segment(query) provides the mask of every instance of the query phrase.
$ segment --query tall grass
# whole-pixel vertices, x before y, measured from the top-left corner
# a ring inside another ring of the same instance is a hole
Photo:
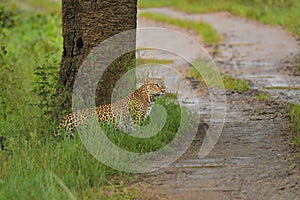
[[[202,13],[214,11],[228,11],[241,16],[246,17],[257,20],[261,22],[274,25],[275,24],[281,25],[286,29],[295,34],[300,35],[300,20],[299,22],[300,14],[300,1],[296,0],[281,1],[277,0],[251,0],[247,1],[241,0],[225,0],[227,1],[219,0],[166,0],[162,1],[156,0],[138,0],[139,7],[167,7],[165,6],[173,7],[180,10],[191,13]]]
[[[29,133],[33,133],[34,128],[37,124],[41,124],[37,118],[39,111],[38,107],[34,106],[40,100],[38,96],[32,92],[35,82],[34,69],[39,66],[46,65],[57,65],[60,59],[62,50],[62,44],[60,18],[58,15],[49,15],[35,14],[18,10],[15,6],[10,7],[1,5],[1,9],[5,17],[3,26],[1,29],[1,44],[2,48],[1,55],[1,77],[0,82],[1,92],[1,99],[0,112],[1,126],[0,135],[9,133],[11,136],[22,137],[30,137]],[[10,23],[5,25],[8,20]]]
[[[46,12],[40,11],[36,13],[24,6],[6,1],[4,5],[0,3],[0,39],[1,43],[0,60],[0,129],[1,145],[5,149],[0,151],[0,199],[84,199],[93,188],[99,188],[113,177],[123,174],[103,165],[88,152],[78,136],[71,140],[54,138],[52,134],[56,126],[57,122],[53,120],[49,114],[49,107],[54,106],[51,101],[55,90],[62,50],[61,18],[59,12]],[[177,128],[181,110],[174,102],[159,101],[165,106],[170,116],[164,130],[157,137],[147,140],[136,140],[121,134],[116,134],[114,130],[111,130],[110,140],[130,151],[135,152],[153,151],[162,147],[172,139]]]
[[[54,125],[49,116],[43,115],[42,109],[37,106],[41,101],[41,97],[32,91],[39,84],[37,78],[34,74],[34,70],[39,66],[48,66],[52,65],[58,67],[58,63],[61,57],[62,47],[60,16],[55,14],[50,15],[46,14],[37,14],[30,12],[20,10],[14,6],[10,7],[5,7],[1,6],[2,13],[1,44],[2,48],[1,55],[1,80],[0,131],[0,135],[5,138],[4,145],[5,151],[0,151],[0,195],[2,199],[69,199],[73,196],[77,196],[82,188],[89,186],[90,184],[97,185],[103,184],[106,176],[106,168],[92,158],[86,151],[79,141],[67,141],[57,142],[50,137]],[[61,181],[67,186],[62,188]]]

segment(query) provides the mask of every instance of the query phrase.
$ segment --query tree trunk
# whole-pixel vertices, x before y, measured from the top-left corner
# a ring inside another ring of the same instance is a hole
[[[69,110],[71,107],[71,99],[72,89],[77,72],[82,63],[92,49],[98,45],[103,41],[118,33],[136,28],[137,0],[62,0],[62,14],[64,46],[61,67],[60,66],[59,83],[65,88],[58,90],[60,107],[64,110]],[[125,66],[124,62],[129,60],[132,67],[135,65],[135,52],[130,52],[113,62],[104,73],[103,77],[99,82],[99,88],[96,93],[96,105],[103,104],[110,102],[112,90],[116,82],[128,69],[128,61]],[[133,37],[131,45],[135,45],[135,37]]]

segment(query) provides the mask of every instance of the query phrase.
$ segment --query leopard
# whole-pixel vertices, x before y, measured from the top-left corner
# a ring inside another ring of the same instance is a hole
[[[62,135],[60,130],[64,129],[67,133],[67,137],[73,137],[73,133],[76,127],[80,126],[88,122],[92,116],[96,116],[99,123],[109,123],[116,124],[121,130],[128,128],[133,131],[137,125],[141,122],[145,121],[149,115],[153,106],[158,98],[165,95],[166,91],[166,88],[163,77],[159,79],[153,78],[147,80],[144,84],[137,89],[130,93],[125,97],[115,102],[110,104],[106,104],[98,106],[92,109],[83,109],[67,114],[65,118],[60,122],[54,134],[55,137]]]

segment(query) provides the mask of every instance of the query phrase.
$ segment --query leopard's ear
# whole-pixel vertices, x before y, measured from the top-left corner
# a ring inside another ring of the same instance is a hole
[[[153,83],[155,81],[151,78],[147,78],[146,81],[146,83]]]

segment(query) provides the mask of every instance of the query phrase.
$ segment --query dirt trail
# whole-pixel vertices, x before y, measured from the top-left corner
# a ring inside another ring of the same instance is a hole
[[[187,20],[202,21],[209,23],[220,34],[224,36],[224,40],[219,46],[220,53],[215,58],[221,70],[229,74],[234,77],[247,79],[252,81],[255,88],[267,90],[272,94],[274,99],[279,99],[299,104],[298,99],[300,95],[300,74],[297,69],[297,65],[294,61],[294,57],[299,55],[299,39],[295,38],[278,26],[269,26],[253,21],[238,17],[226,12],[202,14],[188,14],[168,8],[151,8],[141,10],[141,12],[145,11],[149,12],[160,13],[169,16]]]
[[[290,169],[290,166],[296,162],[293,157],[293,152],[289,145],[290,136],[288,138],[289,130],[287,120],[282,113],[284,112],[280,105],[276,104],[271,106],[264,103],[253,100],[251,93],[246,95],[233,94],[228,96],[229,102],[229,107],[230,119],[226,123],[223,132],[219,141],[211,153],[205,159],[199,159],[197,155],[204,131],[203,128],[199,130],[199,140],[193,144],[191,149],[177,162],[170,167],[162,171],[144,176],[143,177],[145,183],[158,193],[166,194],[169,199],[300,199],[299,174],[299,169]]]
[[[171,166],[157,172],[140,176],[143,184],[147,185],[150,193],[164,194],[167,199],[300,199],[300,162],[297,156],[297,150],[293,149],[289,143],[291,138],[287,118],[281,101],[257,101],[254,97],[259,91],[252,90],[243,94],[227,92],[227,106],[228,112],[224,128],[221,137],[212,152],[203,159],[198,159],[198,153],[202,140],[205,135],[205,126],[200,126],[197,138],[187,153]],[[236,77],[247,78],[253,82],[253,87],[259,89],[266,89],[266,87],[283,86],[300,87],[300,76],[288,75],[286,70],[281,70],[284,64],[293,64],[291,59],[299,53],[299,48],[296,39],[278,27],[271,27],[237,17],[227,13],[214,13],[202,15],[190,15],[169,9],[161,8],[157,9],[148,9],[148,11],[161,13],[183,19],[202,20],[208,22],[218,31],[226,37],[219,47],[220,53],[217,58],[220,65],[220,70],[229,72]],[[207,106],[209,99],[207,92],[197,81],[193,81],[194,88],[198,92],[201,109],[200,116],[205,122],[209,122],[209,115],[210,111]],[[298,90],[269,90],[272,94],[274,99],[281,99],[296,102],[300,95]],[[173,66],[187,75],[188,66],[166,53],[159,56],[163,58],[175,59]],[[139,19],[139,26],[166,26],[160,23]],[[153,56],[145,54],[144,57]],[[200,38],[196,39],[201,42]]]

